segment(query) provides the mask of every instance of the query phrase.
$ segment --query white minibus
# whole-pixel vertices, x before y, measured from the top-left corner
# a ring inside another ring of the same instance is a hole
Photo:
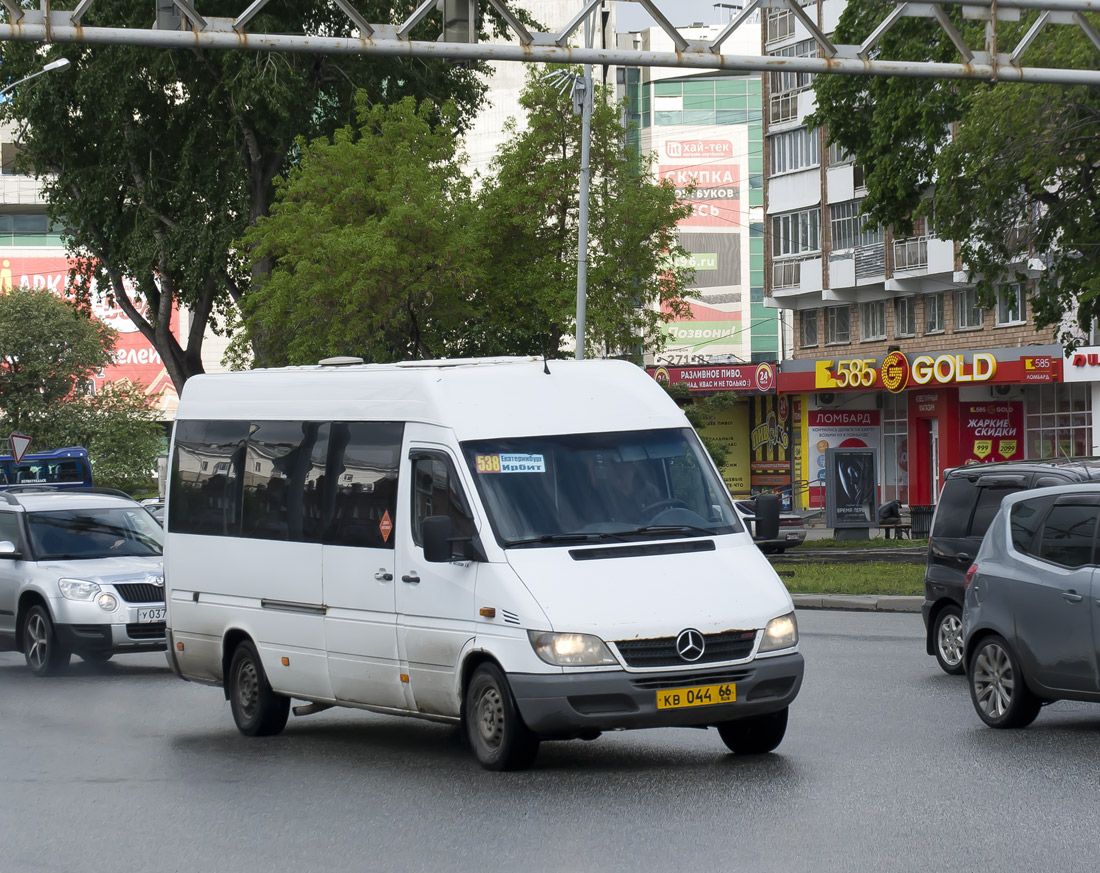
[[[714,727],[728,748],[743,755],[769,752],[781,742],[804,672],[792,599],[746,529],[714,464],[679,408],[644,371],[626,362],[507,358],[366,365],[343,357],[312,366],[195,376],[182,391],[172,442],[165,551],[169,662],[178,677],[223,688],[241,733],[270,736],[285,728],[293,698],[298,716],[340,705],[461,724],[478,761],[489,770],[528,767],[543,740],[596,737],[603,731],[651,727]],[[760,499],[756,524],[777,526],[777,503]]]

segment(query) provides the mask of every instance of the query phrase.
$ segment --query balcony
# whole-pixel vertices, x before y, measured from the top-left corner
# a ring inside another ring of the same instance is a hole
[[[773,261],[772,278],[772,290],[779,290],[793,288],[800,286],[801,260]]]
[[[926,270],[928,266],[928,236],[894,240],[894,272]]]

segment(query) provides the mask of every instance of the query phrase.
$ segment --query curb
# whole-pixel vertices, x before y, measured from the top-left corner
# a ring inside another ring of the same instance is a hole
[[[916,596],[839,595],[792,595],[792,599],[797,609],[820,609],[854,611],[895,612],[920,613],[924,598]]]

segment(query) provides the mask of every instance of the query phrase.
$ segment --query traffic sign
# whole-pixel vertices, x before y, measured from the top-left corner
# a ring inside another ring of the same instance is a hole
[[[28,436],[20,433],[14,432],[9,437],[9,443],[14,460],[19,463],[29,447],[32,439]]]

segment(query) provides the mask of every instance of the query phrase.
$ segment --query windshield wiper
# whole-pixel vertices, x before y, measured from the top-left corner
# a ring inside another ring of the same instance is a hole
[[[710,528],[706,528],[688,524],[671,524],[667,525],[651,525],[645,526],[626,532],[631,534],[648,533],[675,533],[692,532],[701,535],[717,535],[717,530]]]
[[[622,533],[598,532],[584,533],[572,533],[549,534],[538,537],[508,542],[506,547],[527,545],[557,543],[579,543],[609,540],[624,542]],[[625,531],[624,533],[630,533],[633,531]]]

